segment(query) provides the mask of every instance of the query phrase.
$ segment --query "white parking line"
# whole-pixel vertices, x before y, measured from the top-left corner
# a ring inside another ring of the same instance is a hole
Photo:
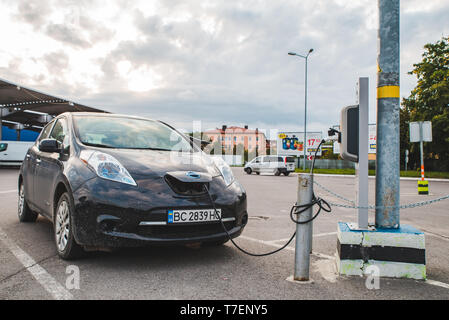
[[[245,236],[239,236],[239,238],[259,243],[277,248],[279,248],[283,246],[283,245],[276,244],[271,242],[272,241],[266,241],[253,238]],[[312,252],[312,256],[313,255],[320,258],[329,259],[333,260],[335,257],[324,254],[319,253],[315,252]],[[291,251],[293,251],[296,249],[293,247],[288,246],[284,249]]]
[[[314,234],[313,237],[322,237],[326,236],[335,235],[338,233],[336,232],[328,232],[330,233],[326,233]],[[268,244],[274,244],[278,242],[284,242],[289,240],[291,238],[287,238],[283,239],[267,241],[264,241]]]
[[[17,192],[17,190],[16,189],[12,190],[0,191],[0,194],[13,193]]]
[[[35,260],[24,251],[11,240],[4,231],[0,227],[0,238],[13,254],[21,263],[31,274],[39,283],[54,299],[59,300],[68,300],[73,299],[73,295],[69,292],[58,282],[43,268],[35,262]]]
[[[438,238],[442,240],[449,241],[449,236],[445,235],[441,235],[433,233],[426,231],[423,232],[426,234],[426,235]]]
[[[330,232],[326,233],[314,234],[313,237],[321,237],[326,236],[335,235],[338,233],[336,232]]]
[[[425,283],[436,286],[442,287],[448,289],[449,289],[449,284],[443,283],[438,281],[427,279],[425,282]]]

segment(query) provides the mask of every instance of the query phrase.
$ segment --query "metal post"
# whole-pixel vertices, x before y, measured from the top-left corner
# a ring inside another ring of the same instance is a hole
[[[305,106],[304,127],[304,171],[306,171],[307,157],[307,144],[308,146],[307,139],[307,101],[308,81],[308,55],[310,54],[307,54],[305,60]],[[312,253],[312,246],[313,236],[311,230],[309,233],[309,242],[310,248],[309,252]],[[313,228],[313,222],[310,222],[310,230],[314,229]]]
[[[295,261],[294,280],[301,281],[309,281],[309,271],[311,247],[312,223],[310,222],[305,224],[297,224],[296,231]],[[299,174],[298,177],[297,203],[300,205],[311,203],[313,192],[313,176],[308,173],[303,174]],[[301,221],[306,221],[312,218],[312,208],[310,208],[300,214],[298,220]]]
[[[289,52],[288,55],[297,56],[305,59],[305,101],[304,132],[303,140],[304,146],[303,144],[304,149],[303,152],[304,160],[303,169],[305,172],[306,168],[306,164],[307,158],[306,154],[307,148],[307,142],[306,144],[307,138],[307,94],[308,74],[308,56],[313,52],[313,48],[311,48],[307,54],[308,55],[301,55],[294,52]]]
[[[304,160],[303,169],[305,172],[306,168],[306,163],[307,159],[306,155],[307,145],[307,85],[308,63],[308,54],[305,58],[305,107],[304,126]]]
[[[359,122],[358,161],[356,164],[356,197],[358,206],[363,207],[358,209],[358,229],[368,229],[368,189],[369,185],[368,180],[368,147],[369,133],[368,135],[369,127],[369,79],[365,77],[362,78],[359,78],[358,85]]]
[[[377,115],[377,141],[376,164],[376,207],[375,223],[377,228],[399,228],[399,208],[385,208],[393,206],[399,206],[400,196],[399,190],[400,186],[399,117],[400,104],[399,97],[399,27],[399,0],[378,0],[379,12],[378,51]]]
[[[425,180],[424,175],[424,170],[423,147],[423,122],[421,121],[419,122],[420,140],[420,152],[421,170],[421,180],[423,181]]]

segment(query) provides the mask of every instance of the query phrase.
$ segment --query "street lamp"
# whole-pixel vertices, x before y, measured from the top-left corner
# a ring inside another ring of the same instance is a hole
[[[306,136],[307,128],[307,71],[308,57],[313,51],[312,47],[307,54],[306,56],[298,54],[294,52],[289,52],[288,55],[297,56],[305,59],[305,106],[304,127],[304,147],[303,145],[304,151],[304,162],[303,166],[304,172],[306,169],[306,163],[307,155],[306,157],[307,142],[306,144],[307,138],[307,134]]]

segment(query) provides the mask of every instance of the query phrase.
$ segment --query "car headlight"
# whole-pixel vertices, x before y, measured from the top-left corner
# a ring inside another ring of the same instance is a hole
[[[229,165],[220,157],[212,157],[212,160],[217,168],[220,172],[223,177],[225,182],[227,186],[231,184],[234,180],[234,177],[231,169]]]
[[[83,150],[80,154],[80,159],[95,171],[97,175],[101,178],[131,185],[138,186],[134,180],[125,167],[117,160],[112,156],[108,154],[102,152],[89,150]]]

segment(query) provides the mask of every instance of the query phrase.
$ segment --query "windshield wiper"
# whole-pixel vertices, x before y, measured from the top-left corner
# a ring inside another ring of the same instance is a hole
[[[125,149],[143,150],[147,150],[166,151],[180,151],[178,150],[172,150],[164,148],[150,147],[137,148],[129,147],[116,147],[108,145],[100,144],[97,143],[81,142],[85,145],[89,146],[106,148]]]
[[[101,144],[95,143],[84,142],[82,141],[83,144],[87,146],[99,147],[106,148],[114,148],[113,146]]]
[[[150,147],[146,147],[142,148],[131,148],[129,149],[145,150],[149,150],[164,151],[172,151],[172,150],[164,148]]]

